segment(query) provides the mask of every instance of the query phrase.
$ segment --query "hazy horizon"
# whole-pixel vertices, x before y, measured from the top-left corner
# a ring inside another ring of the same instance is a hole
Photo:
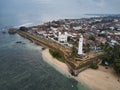
[[[52,20],[70,18],[78,18],[85,17],[84,14],[119,14],[120,10],[119,6],[120,0],[85,0],[18,0],[1,0],[0,3],[0,25],[3,26],[10,26],[26,24],[26,23],[30,24],[44,22]]]

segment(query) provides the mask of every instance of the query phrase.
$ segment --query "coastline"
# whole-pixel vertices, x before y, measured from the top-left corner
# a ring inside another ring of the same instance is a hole
[[[88,86],[88,88],[90,88],[92,90],[120,90],[120,82],[118,82],[118,78],[116,74],[115,76],[114,70],[110,68],[109,69],[105,69],[105,67],[101,66],[100,65],[98,70],[89,69],[85,70],[80,73],[79,74],[77,77],[72,76],[69,72],[69,69],[67,65],[66,64],[59,61],[51,56],[49,52],[49,49],[46,49],[42,51],[43,60],[49,64],[62,74],[68,77],[68,78],[72,78],[83,84]]]
[[[75,79],[82,84],[88,86],[88,88],[90,88],[92,90],[120,90],[120,80],[118,83],[118,78],[114,73],[113,69],[110,69],[108,72],[108,68],[106,71],[105,67],[99,66],[101,67],[97,70],[89,69],[85,70],[80,73],[79,73],[77,77],[72,76],[69,72],[69,69],[67,65],[66,64],[59,61],[51,56],[49,52],[48,48],[42,51],[43,60],[45,61],[53,67],[58,71],[69,78],[71,78]],[[45,42],[45,40],[37,39],[38,38],[30,34],[17,31],[19,32],[17,33],[26,38],[27,38],[35,43],[38,42],[37,46],[38,45],[40,44],[38,43],[43,43],[45,45],[49,44],[47,43],[49,42]],[[51,43],[51,42],[48,43],[51,45],[52,45],[52,47],[56,45],[52,44]],[[115,82],[115,86],[114,84]]]

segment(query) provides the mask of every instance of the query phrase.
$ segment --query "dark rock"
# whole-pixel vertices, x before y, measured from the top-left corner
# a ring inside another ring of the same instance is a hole
[[[13,28],[10,28],[8,31],[9,34],[15,34],[17,29]]]
[[[4,31],[1,32],[4,34],[6,34],[6,32]]]
[[[43,50],[47,49],[43,47],[42,50]]]
[[[18,41],[15,43],[22,43],[22,41]]]

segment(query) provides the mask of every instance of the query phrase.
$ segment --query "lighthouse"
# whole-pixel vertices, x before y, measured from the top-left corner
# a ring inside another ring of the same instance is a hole
[[[84,36],[80,35],[78,48],[78,55],[83,55],[83,37]]]

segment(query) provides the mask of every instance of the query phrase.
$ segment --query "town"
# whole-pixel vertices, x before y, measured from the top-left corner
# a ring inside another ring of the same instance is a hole
[[[28,27],[27,28],[23,26],[24,27],[20,27],[20,30],[26,31],[31,34],[54,43],[53,46],[56,46],[56,44],[61,46],[64,47],[61,51],[62,51],[64,55],[65,63],[67,63],[70,68],[74,68],[75,71],[73,73],[76,75],[81,71],[89,67],[89,65],[90,61],[91,61],[97,64],[100,62],[99,58],[96,58],[101,55],[102,55],[103,51],[101,47],[107,43],[112,47],[113,46],[117,44],[118,45],[120,45],[120,17],[118,16],[114,17],[110,16],[106,17],[95,17],[91,18],[73,19],[63,19],[55,21],[48,22],[43,24],[44,25],[40,25]],[[104,61],[105,65],[109,65],[109,62],[105,62]],[[65,51],[65,49],[68,49],[68,52]],[[98,66],[94,67],[95,68]]]
[[[81,34],[84,38],[83,42],[84,46],[89,46],[91,51],[100,51],[100,49],[99,45],[102,43],[105,44],[103,43],[109,42],[111,45],[118,44],[120,43],[120,18],[104,17],[99,17],[97,18],[92,18],[84,19],[86,18],[80,19],[69,19],[54,21],[46,23],[45,23],[42,25],[30,27],[29,31],[27,31],[33,34],[36,34],[42,37],[47,38],[60,44],[65,46],[66,47],[73,47],[73,44],[78,45],[78,42]],[[86,52],[90,50],[83,48],[85,53]]]

